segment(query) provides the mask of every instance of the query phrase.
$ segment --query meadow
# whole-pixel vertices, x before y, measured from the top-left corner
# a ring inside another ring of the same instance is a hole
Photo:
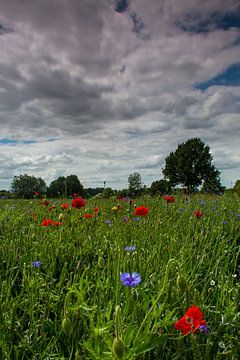
[[[225,194],[221,196],[174,196],[175,202],[167,202],[166,198],[145,196],[131,201],[114,197],[107,199],[87,199],[85,205],[78,209],[72,206],[72,199],[0,200],[0,358],[4,360],[50,360],[54,359],[85,360],[134,359],[139,360],[150,359],[177,360],[240,359],[240,202],[237,196]]]

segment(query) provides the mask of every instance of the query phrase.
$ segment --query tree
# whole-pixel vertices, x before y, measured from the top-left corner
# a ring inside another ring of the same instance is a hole
[[[168,181],[164,179],[160,179],[162,180],[157,180],[152,183],[150,189],[150,193],[151,195],[160,194],[166,194],[171,192],[171,187],[169,181]]]
[[[240,179],[238,180],[237,180],[233,188],[233,192],[234,192],[238,194],[240,197]]]
[[[175,186],[180,184],[187,187],[188,192],[193,192],[201,185],[204,180],[208,184],[214,181],[218,181],[220,173],[212,164],[212,157],[209,146],[205,145],[199,138],[193,138],[188,140],[184,143],[179,144],[175,152],[171,152],[169,156],[165,160],[165,167],[163,170],[164,178],[169,180],[171,186]]]
[[[61,176],[51,182],[48,188],[48,195],[52,197],[56,197],[61,196],[61,197],[66,196],[64,197],[70,196],[74,193],[76,193],[79,195],[83,196],[84,194],[84,190],[83,186],[80,181],[76,175],[70,175],[66,177],[62,176]]]
[[[45,194],[46,190],[46,185],[45,181],[41,178],[37,178],[33,176],[30,176],[26,174],[22,174],[24,175],[14,176],[11,186],[12,190],[17,197],[27,198],[25,199],[33,198],[35,192],[38,192],[41,196],[41,194]]]
[[[128,179],[129,187],[129,191],[132,193],[136,193],[134,194],[139,195],[143,186],[142,184],[141,175],[138,173],[136,172],[130,175],[129,175]]]
[[[211,169],[203,183],[203,185],[201,191],[201,192],[206,193],[218,194],[223,192],[225,191],[225,187],[221,185],[220,176],[219,178],[220,172],[212,166],[212,169]]]

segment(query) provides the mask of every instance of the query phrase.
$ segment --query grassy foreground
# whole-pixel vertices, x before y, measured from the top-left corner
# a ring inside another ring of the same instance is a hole
[[[9,200],[0,200],[0,359],[19,360],[82,359],[105,360],[117,358],[130,359],[167,359],[171,360],[184,359],[239,359],[240,349],[240,205],[238,197],[224,195],[220,197],[176,197],[175,202],[167,204],[164,198],[145,197],[137,199],[131,204],[127,201],[114,199],[104,200],[88,200],[86,205],[80,209],[72,208],[70,200],[51,200],[47,207],[42,205],[40,198],[31,201]],[[186,334],[176,329],[174,325],[193,304],[201,309],[208,330],[204,332],[199,328]],[[124,286],[119,275],[126,272],[130,274],[137,272],[142,280],[135,286]],[[133,216],[135,208],[143,205],[149,209],[148,216]],[[46,226],[41,225],[46,218],[57,222]],[[202,214],[199,218],[194,216],[195,210],[201,210]],[[60,206],[64,203],[70,204],[68,209]]]

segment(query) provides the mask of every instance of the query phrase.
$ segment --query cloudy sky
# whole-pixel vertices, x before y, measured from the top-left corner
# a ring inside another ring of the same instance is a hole
[[[14,175],[25,174],[43,178],[48,184],[59,176],[77,175],[85,188],[107,185],[115,189],[127,188],[128,176],[134,172],[139,172],[146,186],[161,178],[166,156],[177,148],[178,144],[192,137],[199,137],[210,146],[215,165],[221,172],[222,183],[230,187],[240,176],[240,0],[33,0],[0,0],[0,189],[8,189]]]

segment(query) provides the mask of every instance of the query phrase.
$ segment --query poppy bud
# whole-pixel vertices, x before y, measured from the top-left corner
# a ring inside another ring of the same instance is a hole
[[[98,265],[100,268],[104,268],[105,264],[104,258],[100,256],[98,259]]]
[[[188,288],[186,280],[182,275],[178,274],[177,280],[177,284],[180,290],[184,292],[185,290],[186,292],[187,286]]]
[[[122,359],[125,349],[125,346],[123,342],[120,338],[115,338],[113,342],[112,349],[112,350],[114,354],[117,359]]]
[[[62,329],[65,334],[65,335],[69,336],[71,331],[72,325],[71,321],[68,317],[64,317],[63,321],[62,322]]]
[[[58,218],[60,222],[63,218],[63,215],[64,214],[60,213]]]

